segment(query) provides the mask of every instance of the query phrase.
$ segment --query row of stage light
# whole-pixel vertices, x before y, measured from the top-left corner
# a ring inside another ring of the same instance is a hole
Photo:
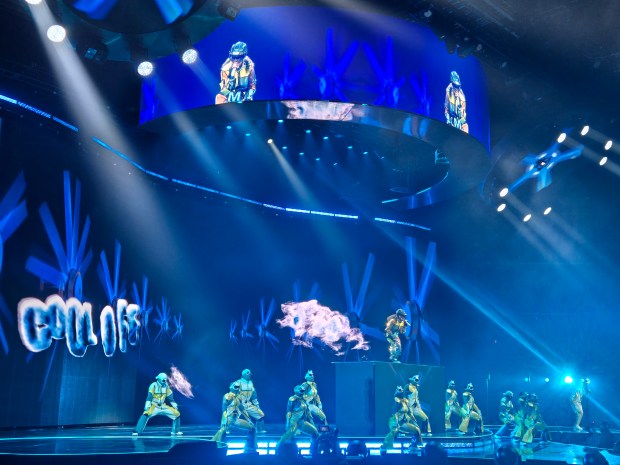
[[[138,74],[143,77],[147,77],[151,75],[155,68],[154,63],[147,58],[147,51],[137,48],[131,53],[136,55],[132,59],[135,63]],[[60,24],[52,24],[47,27],[46,37],[52,42],[58,44],[62,43],[68,38],[68,32],[66,28]],[[189,42],[184,41],[182,49],[178,52],[183,64],[191,65],[197,62],[199,57],[198,51]],[[23,0],[27,3],[36,7],[44,4],[43,0]],[[95,49],[86,49],[85,56],[92,58],[98,53]]]

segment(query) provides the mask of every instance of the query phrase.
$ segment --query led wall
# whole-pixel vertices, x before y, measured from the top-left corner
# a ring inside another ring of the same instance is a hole
[[[155,73],[144,81],[140,119],[141,123],[173,113],[226,101],[220,94],[221,69],[230,54],[243,54],[241,46],[234,48],[234,43],[243,42],[247,47],[247,75],[254,71],[255,91],[251,97],[257,100],[332,100],[386,106],[420,114],[444,121],[447,89],[451,81],[458,81],[462,92],[457,103],[463,121],[451,123],[470,133],[488,148],[489,132],[488,101],[485,78],[479,62],[473,57],[460,58],[454,54],[448,54],[445,46],[429,28],[391,17],[361,11],[339,10],[311,7],[245,8],[234,21],[227,21],[197,45],[200,60],[192,66],[185,65],[177,54],[157,61]],[[229,96],[232,101],[240,101],[250,95]],[[453,108],[455,96],[451,94]]]

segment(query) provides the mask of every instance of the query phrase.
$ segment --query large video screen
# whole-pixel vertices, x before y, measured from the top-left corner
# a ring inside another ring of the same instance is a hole
[[[141,105],[140,124],[177,112],[222,103],[252,100],[326,100],[377,105],[413,112],[441,120],[473,135],[488,149],[489,133],[488,98],[484,73],[478,60],[471,56],[463,58],[447,52],[445,44],[428,27],[393,17],[363,11],[294,6],[242,9],[234,21],[226,21],[196,45],[200,60],[188,67],[176,54],[157,60],[154,75],[144,80]]]

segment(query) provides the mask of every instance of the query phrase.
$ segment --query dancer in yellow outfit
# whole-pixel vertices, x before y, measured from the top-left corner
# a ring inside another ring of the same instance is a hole
[[[502,394],[500,402],[499,413],[499,419],[503,424],[500,428],[495,434],[495,438],[499,438],[504,435],[510,426],[515,424],[515,416],[513,412],[514,407],[512,401],[513,395],[512,391],[507,391]]]
[[[453,414],[460,418],[460,406],[458,400],[458,395],[456,389],[455,390],[456,385],[455,381],[451,380],[445,392],[446,401],[445,402],[445,427],[446,431],[452,428],[451,418]]]
[[[483,420],[481,411],[475,403],[475,400],[473,394],[474,388],[472,383],[469,383],[466,387],[463,393],[463,404],[461,407],[461,416],[462,420],[458,430],[462,433],[467,433],[472,419],[476,424],[474,427],[474,433],[477,434],[484,432]]]
[[[278,442],[277,447],[281,444],[294,438],[298,430],[311,435],[312,439],[316,439],[320,434],[312,421],[312,417],[308,405],[304,399],[307,389],[307,383],[295,387],[293,396],[289,397],[287,405],[286,424],[286,431]]]
[[[589,386],[590,380],[587,378],[581,380],[579,387],[571,394],[570,400],[571,404],[571,408],[575,416],[575,421],[572,429],[576,432],[580,432],[584,429],[579,425],[583,417],[584,413],[582,403],[582,401],[590,392]]]
[[[389,448],[393,448],[395,436],[400,432],[412,433],[411,448],[417,446],[422,448],[423,445],[420,428],[411,412],[409,401],[403,388],[398,386],[394,394],[394,401],[390,418],[388,422],[390,430],[386,436],[380,450],[381,454],[385,454]]]
[[[405,334],[407,326],[411,325],[406,319],[406,312],[402,309],[398,308],[396,313],[389,316],[386,321],[384,334],[388,343],[389,360],[396,363],[400,363],[399,359],[402,352],[402,346],[400,338],[400,334]]]
[[[164,415],[173,420],[171,435],[180,435],[184,434],[180,430],[180,414],[177,403],[174,401],[173,392],[168,384],[168,379],[166,373],[159,373],[154,381],[149,387],[143,413],[139,419],[132,435],[136,436],[142,433],[149,419],[158,415]]]
[[[256,428],[258,433],[265,433],[264,414],[260,407],[256,391],[252,379],[252,372],[248,369],[243,369],[241,379],[234,381],[240,385],[239,398],[242,403],[247,414],[256,421]]]
[[[529,395],[527,401],[524,421],[525,429],[522,438],[522,444],[529,444],[533,442],[533,438],[536,432],[541,431],[541,442],[549,442],[549,433],[546,425],[539,412],[538,396],[534,393]]]
[[[256,431],[250,417],[246,411],[239,394],[241,386],[239,382],[232,382],[229,388],[229,392],[224,394],[222,402],[222,414],[220,428],[213,437],[212,440],[218,442],[218,447],[224,447],[221,445],[225,441],[227,433],[232,429],[236,428],[248,431],[245,449],[247,451],[256,450]]]
[[[303,397],[307,404],[311,414],[319,418],[323,423],[327,425],[328,423],[326,419],[326,416],[322,409],[322,404],[318,392],[317,384],[316,384],[313,372],[314,371],[310,370],[306,373],[305,378],[306,382],[302,384],[306,386],[306,389]]]
[[[415,375],[409,378],[410,383],[406,387],[406,391],[408,398],[409,403],[413,416],[425,423],[427,436],[432,436],[430,422],[428,417],[421,407],[419,399],[419,395],[420,375]]]

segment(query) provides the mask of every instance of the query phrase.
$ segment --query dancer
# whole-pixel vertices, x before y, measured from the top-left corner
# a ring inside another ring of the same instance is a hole
[[[584,415],[582,401],[590,392],[589,386],[590,380],[586,378],[582,379],[580,383],[576,390],[572,393],[570,397],[571,407],[575,416],[575,421],[573,427],[573,431],[578,432],[582,432],[583,428],[579,425]]]
[[[400,338],[400,334],[405,334],[407,326],[411,325],[406,319],[406,313],[403,309],[399,308],[396,313],[389,316],[386,321],[384,333],[388,343],[389,359],[391,362],[400,363],[399,359],[402,352],[402,346]]]
[[[414,417],[418,418],[426,424],[426,436],[432,436],[430,422],[428,417],[421,407],[419,399],[419,393],[420,375],[415,375],[409,378],[410,383],[406,386],[405,390],[408,396],[408,399],[411,410]]]
[[[224,447],[224,443],[229,430],[237,428],[248,431],[246,442],[245,451],[252,451],[256,450],[256,431],[254,426],[239,397],[240,389],[240,383],[234,381],[229,387],[229,392],[224,394],[222,402],[222,413],[220,427],[211,440],[218,442],[218,447]]]
[[[460,406],[458,400],[458,396],[457,392],[455,388],[456,384],[454,380],[451,380],[449,383],[445,393],[446,400],[445,405],[445,427],[446,431],[452,428],[452,424],[451,420],[453,414],[460,418]]]
[[[264,421],[265,414],[263,412],[260,408],[258,399],[257,398],[257,394],[253,384],[251,371],[248,369],[244,369],[240,379],[234,382],[240,384],[240,390],[238,395],[245,410],[256,422],[256,429],[258,433],[266,433]]]
[[[515,417],[513,413],[513,409],[514,407],[512,402],[513,394],[510,390],[504,392],[500,401],[499,414],[499,419],[503,424],[500,428],[495,434],[495,438],[500,438],[507,430],[510,426],[515,424]]]
[[[539,406],[537,394],[533,393],[528,396],[524,420],[525,430],[521,440],[522,444],[529,444],[533,442],[533,437],[536,432],[541,432],[541,440],[544,444],[549,441],[549,434],[546,423],[543,420],[539,412]]]
[[[474,429],[474,434],[479,434],[484,432],[484,426],[481,411],[475,403],[475,400],[473,394],[474,388],[472,383],[468,383],[463,393],[463,405],[460,411],[462,420],[458,430],[464,434],[468,432],[469,425],[472,419],[476,423]]]
[[[423,446],[420,428],[411,412],[408,399],[404,389],[399,385],[394,392],[394,401],[390,418],[388,422],[390,430],[386,436],[380,450],[381,455],[386,453],[388,449],[393,447],[396,435],[400,432],[412,434],[410,450],[416,446],[421,447]]]
[[[294,438],[298,430],[310,435],[314,441],[320,434],[312,421],[312,417],[308,405],[304,399],[308,385],[305,383],[295,387],[293,396],[289,397],[287,405],[286,424],[286,431],[277,444],[277,449],[283,443]]]
[[[171,435],[179,436],[183,434],[180,430],[180,413],[178,409],[178,404],[174,401],[173,392],[168,384],[168,379],[166,373],[159,373],[149,387],[143,413],[140,417],[132,435],[136,436],[142,433],[149,419],[158,415],[164,415],[173,420]]]
[[[312,370],[308,370],[305,376],[306,383],[302,383],[307,387],[303,396],[308,406],[311,415],[317,416],[326,426],[328,424],[326,417],[322,409],[322,404],[318,393],[318,389],[315,380],[314,375]]]
[[[525,392],[520,392],[518,399],[518,407],[514,417],[515,427],[511,434],[511,438],[514,440],[520,441],[526,429],[524,421],[526,415],[527,405],[527,400],[529,397],[529,393]]]
[[[466,99],[463,91],[461,87],[460,77],[456,71],[452,71],[450,77],[450,82],[445,91],[444,112],[447,124],[459,129],[467,133],[469,132],[466,120]]]
[[[243,42],[236,42],[230,49],[229,56],[221,66],[220,75],[220,90],[215,99],[215,104],[220,104],[228,102],[240,102],[252,100],[256,89],[256,79],[254,62],[247,56],[248,52],[247,44]]]

